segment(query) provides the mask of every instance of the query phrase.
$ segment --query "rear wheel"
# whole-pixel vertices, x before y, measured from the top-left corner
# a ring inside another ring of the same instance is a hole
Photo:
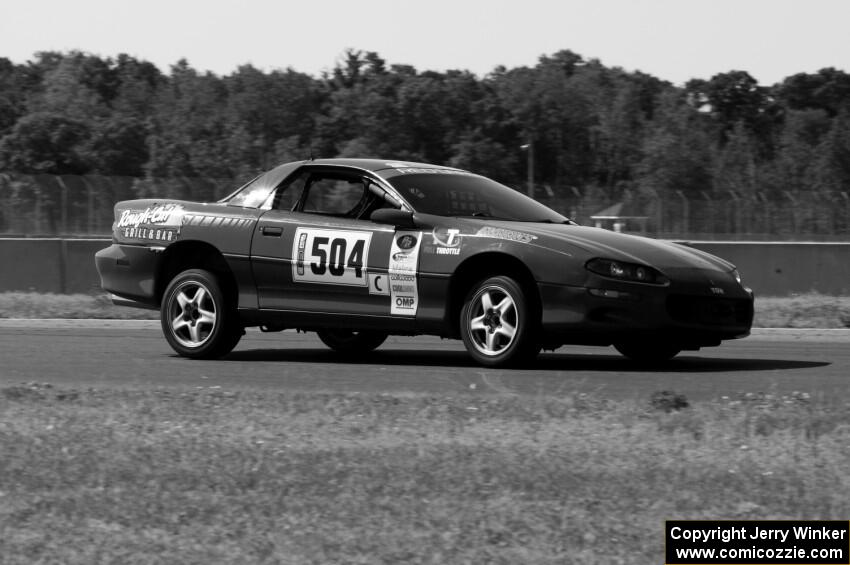
[[[364,354],[372,351],[378,347],[387,339],[388,335],[382,332],[370,331],[359,331],[343,329],[327,329],[317,331],[318,336],[322,342],[332,349],[340,353],[347,355],[351,355]]]
[[[656,364],[668,361],[681,352],[681,348],[671,344],[640,342],[625,342],[614,344],[614,347],[623,355],[631,360],[641,363],[648,364]]]
[[[199,269],[191,269],[178,274],[168,286],[164,294],[160,311],[161,323],[164,334],[170,346],[181,356],[200,359],[220,357],[230,352],[241,338],[243,331],[238,322],[238,316],[233,305],[228,303],[217,279],[212,273]]]
[[[483,280],[474,286],[468,295],[461,312],[460,327],[462,339],[469,354],[480,364],[493,367],[503,366],[531,360],[539,353],[540,349],[536,331],[539,321],[534,319],[534,315],[522,287],[512,278],[505,276],[497,276]]]

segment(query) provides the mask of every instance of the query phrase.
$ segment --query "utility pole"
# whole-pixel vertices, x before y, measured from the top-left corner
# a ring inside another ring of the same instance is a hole
[[[521,149],[527,151],[527,163],[528,181],[527,192],[529,197],[534,198],[534,152],[533,141],[529,139],[529,143],[521,146]]]

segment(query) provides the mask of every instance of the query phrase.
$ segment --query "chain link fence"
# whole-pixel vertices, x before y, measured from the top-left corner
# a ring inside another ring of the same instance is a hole
[[[789,240],[840,241],[850,239],[850,194],[846,192],[816,192],[771,194],[703,193],[696,195],[680,191],[673,194],[656,194],[633,197],[627,192],[620,201],[584,194],[579,189],[571,187],[564,190],[541,189],[536,196],[543,203],[580,223],[671,239],[714,240]],[[225,196],[242,183],[231,179],[191,178],[148,179],[93,175],[31,175],[0,173],[0,236],[12,237],[73,236],[109,236],[113,220],[113,206],[118,201],[139,198],[171,198],[202,201],[214,201]]]
[[[31,175],[0,173],[0,235],[22,237],[59,236],[110,236],[113,219],[113,207],[118,201],[140,198],[172,198],[203,201],[212,201],[222,198],[238,186],[234,181],[227,179],[193,178],[143,179],[131,177],[88,175]]]

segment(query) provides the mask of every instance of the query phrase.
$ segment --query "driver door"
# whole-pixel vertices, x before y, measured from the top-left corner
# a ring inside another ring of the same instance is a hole
[[[259,307],[263,309],[361,315],[390,315],[390,292],[387,272],[395,230],[390,226],[373,223],[367,218],[372,211],[385,204],[369,189],[367,177],[356,171],[303,167],[281,185],[275,195],[272,209],[260,217],[253,240],[251,258],[258,289]]]

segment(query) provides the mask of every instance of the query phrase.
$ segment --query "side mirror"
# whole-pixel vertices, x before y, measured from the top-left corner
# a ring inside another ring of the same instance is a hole
[[[370,218],[372,222],[391,225],[402,228],[415,228],[416,224],[413,217],[413,212],[391,208],[381,208],[371,213]]]

